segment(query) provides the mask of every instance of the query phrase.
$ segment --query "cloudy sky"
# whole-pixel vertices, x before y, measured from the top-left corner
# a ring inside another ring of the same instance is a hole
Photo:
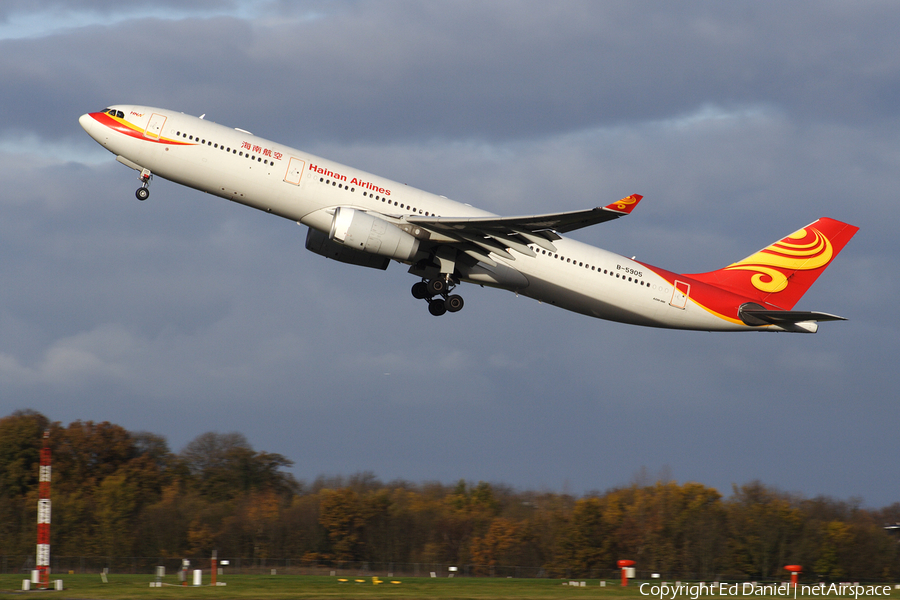
[[[628,484],[640,470],[708,484],[724,493],[753,479],[810,497],[822,494],[880,507],[900,500],[897,313],[900,156],[900,6],[893,2],[397,2],[183,1],[2,0],[0,18],[0,415],[30,407],[57,421],[103,420],[164,435],[176,452],[203,431],[242,431],[255,447],[294,459],[297,478],[371,470],[382,479],[499,481],[516,487],[578,493]],[[135,201],[136,176],[82,132],[77,117],[119,102],[159,106],[198,115],[505,215],[584,209],[639,192],[646,199],[631,217],[574,233],[583,241],[672,270],[699,273],[737,260],[823,215],[853,223],[862,229],[796,308],[836,313],[851,320],[824,324],[817,335],[696,333],[647,329],[594,320],[496,290],[465,287],[466,310],[436,320],[408,292],[414,279],[395,263],[386,273],[335,263],[304,250],[305,227],[156,179],[150,201]]]

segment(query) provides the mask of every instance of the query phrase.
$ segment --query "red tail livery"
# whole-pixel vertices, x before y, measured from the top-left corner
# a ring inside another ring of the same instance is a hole
[[[784,310],[791,310],[857,231],[857,227],[829,218],[822,218],[744,259],[716,271],[706,273],[689,275],[693,279],[720,287],[759,302],[766,303]]]

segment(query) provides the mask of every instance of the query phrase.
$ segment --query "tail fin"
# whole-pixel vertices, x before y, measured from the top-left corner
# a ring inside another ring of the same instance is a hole
[[[785,309],[790,310],[860,228],[829,218],[822,218],[744,259],[719,270],[706,273],[690,275],[694,279],[730,290],[741,295]]]

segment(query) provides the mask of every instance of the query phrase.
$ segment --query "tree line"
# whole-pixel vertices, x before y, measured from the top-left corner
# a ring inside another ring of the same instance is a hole
[[[900,522],[900,502],[878,510],[863,508],[859,501],[792,495],[756,481],[732,488],[729,498],[700,483],[640,482],[578,497],[565,493],[522,491],[500,484],[382,482],[370,473],[297,481],[287,470],[293,462],[281,455],[254,450],[241,433],[203,433],[175,454],[161,435],[131,431],[107,422],[76,421],[65,426],[33,411],[18,411],[0,420],[0,556],[34,554],[39,455],[44,430],[49,430],[53,460],[51,548],[56,556],[168,557],[208,557],[215,548],[220,556],[252,560],[286,558],[327,565],[349,562],[470,564],[475,575],[502,566],[537,567],[549,576],[584,577],[611,572],[618,558],[635,559],[640,570],[672,577],[769,579],[783,576],[785,564],[802,564],[806,579],[892,581],[900,577],[900,545],[884,526]]]

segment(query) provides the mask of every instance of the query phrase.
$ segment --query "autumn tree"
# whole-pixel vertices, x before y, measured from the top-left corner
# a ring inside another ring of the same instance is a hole
[[[471,543],[470,550],[472,561],[475,565],[493,567],[500,565],[513,565],[518,564],[519,550],[521,546],[525,529],[525,525],[502,517],[497,517],[491,523],[484,535],[474,537]]]
[[[50,425],[49,420],[44,415],[30,410],[20,410],[7,417],[0,419],[0,496],[13,497],[23,494],[36,485],[38,473],[36,466],[40,464],[40,451],[43,433]]]
[[[347,488],[336,490],[321,490],[320,513],[319,520],[328,533],[334,558],[339,561],[360,560],[364,558],[365,544],[365,529],[372,510],[366,501],[354,490]]]
[[[621,498],[610,495],[603,498],[593,497],[577,500],[572,511],[561,525],[562,531],[557,542],[551,567],[553,572],[562,576],[588,576],[595,568],[607,568],[613,564],[616,539],[612,534],[617,522],[621,521],[624,511]]]
[[[50,426],[49,420],[41,414],[30,410],[20,410],[7,417],[0,419],[0,554],[17,554],[29,549],[33,550],[34,530],[30,522],[22,517],[27,509],[27,493],[36,491],[43,432]]]
[[[282,469],[291,466],[294,462],[279,454],[254,451],[243,435],[235,432],[226,434],[207,432],[199,436],[189,443],[181,453],[181,458],[186,466],[198,491],[205,496],[218,500],[228,500],[246,492],[263,490],[290,495],[297,484],[291,474]]]
[[[767,487],[757,481],[733,489],[733,495],[726,503],[732,564],[736,571],[754,576],[769,577],[780,575],[783,566],[794,560],[793,547],[802,523],[802,513],[795,505],[795,500],[790,496]]]

